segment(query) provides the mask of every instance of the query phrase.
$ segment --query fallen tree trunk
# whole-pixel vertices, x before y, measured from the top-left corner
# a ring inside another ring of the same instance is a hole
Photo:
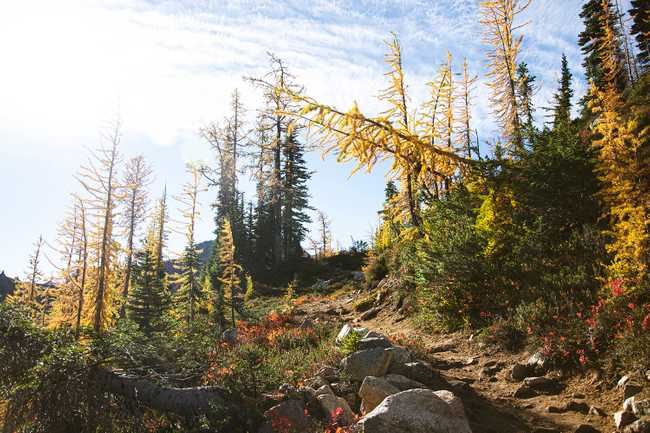
[[[210,412],[221,411],[230,415],[239,415],[243,409],[242,401],[225,388],[212,386],[208,387],[196,387],[186,388],[164,387],[150,380],[139,377],[116,372],[107,368],[98,368],[93,372],[97,384],[103,391],[121,396],[133,403],[163,412],[171,413],[186,417],[206,414]]]

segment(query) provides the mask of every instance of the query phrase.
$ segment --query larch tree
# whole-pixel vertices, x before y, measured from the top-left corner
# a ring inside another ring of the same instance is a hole
[[[121,186],[118,182],[118,169],[121,159],[118,149],[121,137],[120,123],[118,119],[103,135],[106,144],[91,153],[91,157],[86,165],[82,167],[77,178],[89,196],[87,200],[87,211],[91,212],[89,219],[93,225],[92,230],[96,236],[95,245],[97,265],[93,301],[92,323],[95,332],[99,334],[111,319],[115,291],[113,274],[117,251],[117,247],[114,237],[114,225],[116,213],[116,206]]]
[[[518,16],[530,5],[531,1],[520,2],[518,0],[481,1],[481,23],[484,27],[484,42],[492,47],[488,53],[489,69],[488,76],[491,80],[489,84],[492,93],[490,99],[493,111],[501,126],[503,135],[510,145],[510,152],[520,152],[523,148],[522,121],[520,117],[520,109],[517,94],[517,79],[516,72],[523,36],[516,36],[515,32],[523,26],[514,23]]]
[[[553,127],[556,129],[570,125],[571,119],[572,99],[574,94],[572,86],[572,74],[569,68],[567,58],[565,54],[563,54],[561,64],[561,75],[559,81],[559,87],[553,98],[555,102],[553,109]]]
[[[317,210],[317,219],[319,238],[319,244],[321,248],[320,257],[326,257],[332,253],[331,219],[321,210]]]
[[[177,305],[180,309],[181,314],[185,319],[189,329],[193,328],[198,310],[203,297],[203,291],[200,282],[200,251],[196,245],[195,232],[196,224],[200,214],[198,197],[202,189],[200,168],[195,164],[188,164],[187,171],[191,180],[184,185],[182,193],[177,198],[181,205],[181,211],[186,239],[186,245],[183,252],[176,262],[180,272],[176,282],[180,285],[176,294]]]
[[[648,276],[648,265],[650,261],[650,237],[648,219],[650,212],[650,154],[649,150],[650,136],[648,97],[644,97],[642,103],[631,104],[626,102],[619,86],[620,78],[619,43],[616,30],[606,14],[603,18],[603,44],[600,51],[603,74],[601,87],[592,84],[592,94],[591,109],[597,116],[594,128],[595,138],[594,145],[597,151],[597,168],[602,185],[601,198],[606,206],[610,228],[607,233],[611,239],[606,249],[614,256],[609,270],[613,278],[621,278],[642,290]]]
[[[220,270],[219,281],[222,286],[225,301],[230,307],[232,329],[236,329],[235,312],[239,307],[241,300],[240,286],[241,284],[240,274],[242,270],[235,260],[235,249],[230,222],[227,218],[223,222],[221,230],[221,240],[218,253]]]
[[[124,193],[121,198],[121,204],[123,208],[122,214],[124,221],[124,226],[126,233],[126,244],[125,248],[126,260],[122,290],[122,305],[120,309],[120,317],[124,317],[131,278],[132,265],[134,250],[134,240],[138,233],[139,226],[144,219],[147,208],[147,188],[151,182],[152,171],[143,156],[136,156],[127,161],[123,181]]]
[[[363,168],[369,171],[380,161],[391,160],[392,164],[389,175],[399,179],[405,204],[404,208],[412,227],[417,229],[420,225],[416,192],[418,188],[426,179],[451,177],[460,165],[473,163],[473,161],[460,155],[453,149],[448,149],[446,144],[432,144],[428,133],[409,117],[421,119],[422,115],[409,115],[402,63],[401,50],[398,39],[396,36],[388,42],[389,52],[385,59],[389,66],[389,71],[386,75],[389,81],[389,87],[380,94],[379,99],[387,103],[387,109],[377,117],[365,116],[355,102],[349,111],[345,112],[319,102],[313,98],[295,92],[285,87],[277,90],[290,96],[301,109],[287,114],[305,123],[309,131],[316,133],[317,144],[321,145],[325,153],[335,153],[339,162],[357,161],[353,173]]]
[[[41,234],[34,244],[34,249],[32,253],[29,257],[29,262],[28,269],[25,273],[25,281],[18,282],[15,292],[8,298],[9,302],[15,302],[26,306],[30,312],[32,319],[37,320],[44,307],[44,291],[42,287],[43,274],[41,271],[41,261],[43,257],[43,248],[45,243]]]
[[[460,100],[459,113],[457,117],[459,126],[457,130],[458,137],[457,140],[465,150],[467,159],[472,159],[472,151],[476,154],[477,159],[481,157],[478,147],[479,145],[478,141],[475,146],[472,143],[472,129],[471,125],[472,117],[472,94],[473,88],[478,78],[476,75],[470,75],[468,62],[465,58],[463,65],[463,71],[462,80],[460,84],[458,97]]]
[[[632,0],[629,12],[633,20],[631,31],[632,34],[635,39],[638,50],[637,57],[638,62],[644,72],[648,72],[648,68],[650,67],[650,3],[646,0]]]
[[[76,304],[75,327],[75,337],[79,338],[82,317],[84,304],[84,300],[88,268],[88,244],[87,221],[87,217],[85,204],[81,199],[77,198],[79,214],[79,237],[77,259],[77,275],[75,279],[77,282],[78,295]]]

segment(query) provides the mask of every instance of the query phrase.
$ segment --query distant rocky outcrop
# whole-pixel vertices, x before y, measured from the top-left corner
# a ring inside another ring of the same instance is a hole
[[[0,302],[4,301],[4,299],[15,291],[15,283],[13,279],[6,276],[3,270],[0,274]]]

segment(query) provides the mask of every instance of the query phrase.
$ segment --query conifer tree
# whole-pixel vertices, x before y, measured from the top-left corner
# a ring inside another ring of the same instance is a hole
[[[331,254],[332,250],[331,227],[331,221],[329,217],[321,210],[317,210],[317,217],[319,236],[320,237],[319,242],[321,248],[320,255],[321,258],[326,257]]]
[[[472,152],[476,153],[477,158],[481,158],[478,151],[472,144],[472,133],[471,122],[472,118],[471,114],[472,98],[472,90],[478,78],[479,77],[470,75],[467,58],[466,60],[465,58],[463,66],[463,74],[460,89],[460,96],[461,103],[458,118],[459,125],[458,132],[459,137],[458,142],[462,143],[462,147],[465,149],[467,158],[472,159]]]
[[[571,115],[573,91],[572,84],[572,75],[568,66],[568,61],[565,54],[562,55],[561,72],[558,91],[554,95],[555,106],[553,108],[553,125],[554,129],[568,126],[571,121]]]
[[[492,92],[490,99],[493,111],[501,125],[504,136],[511,145],[510,151],[520,152],[523,148],[522,121],[520,117],[521,112],[517,95],[517,81],[516,70],[523,37],[516,37],[514,32],[522,26],[515,24],[516,18],[529,6],[530,0],[521,3],[517,0],[481,1],[481,23],[484,27],[484,41],[493,48],[488,52],[489,68],[488,77],[492,80],[489,84]]]
[[[134,242],[134,238],[138,233],[139,224],[141,223],[145,216],[147,204],[147,194],[146,187],[150,184],[152,171],[146,162],[143,156],[136,156],[127,162],[123,181],[124,189],[124,194],[121,201],[124,208],[123,214],[127,240],[126,245],[126,261],[124,273],[124,280],[122,290],[123,303],[120,312],[120,317],[124,316],[126,303],[130,284]]]
[[[92,322],[95,332],[99,333],[111,320],[115,287],[114,281],[114,261],[116,260],[117,248],[114,237],[115,208],[120,186],[117,181],[117,171],[121,158],[118,149],[121,137],[120,124],[118,119],[103,137],[108,144],[91,153],[91,158],[86,166],[83,166],[77,178],[89,195],[87,210],[92,211],[92,215],[89,215],[89,221],[93,221],[93,226],[91,230],[94,234],[93,250],[95,250],[96,272],[93,300]]]
[[[629,12],[633,20],[631,32],[635,39],[638,50],[637,57],[638,62],[644,72],[648,72],[648,68],[650,67],[650,3],[646,0],[632,0]]]
[[[534,108],[532,99],[536,90],[535,82],[537,78],[531,74],[526,63],[521,61],[517,69],[517,89],[518,105],[520,112],[519,116],[523,126],[526,130],[529,136],[534,127]]]
[[[298,141],[297,132],[294,130],[286,136],[283,148],[284,159],[283,176],[283,228],[284,255],[289,262],[302,256],[301,242],[305,239],[308,230],[306,225],[310,223],[311,219],[307,212],[311,208],[308,203],[309,196],[307,184],[311,174],[306,168],[303,145]]]
[[[25,274],[25,281],[18,282],[15,292],[8,298],[9,302],[15,302],[24,305],[29,309],[32,319],[38,320],[43,312],[45,306],[44,303],[46,294],[43,285],[43,275],[40,268],[43,252],[44,241],[41,234],[35,243],[33,252],[29,257],[29,267]]]
[[[200,182],[201,178],[200,168],[194,164],[187,164],[187,171],[190,176],[190,181],[184,185],[182,194],[177,198],[182,206],[181,212],[184,219],[186,242],[185,249],[177,261],[177,265],[180,272],[176,280],[179,286],[176,296],[176,305],[179,309],[181,316],[185,319],[189,329],[193,329],[197,313],[204,294],[199,280],[201,263],[200,262],[200,250],[196,247],[195,233],[196,223],[200,213],[198,198],[201,188]]]
[[[230,307],[232,328],[236,329],[235,312],[241,303],[240,296],[240,286],[241,282],[240,277],[241,267],[236,263],[235,256],[235,247],[232,235],[231,225],[228,219],[225,219],[222,226],[220,239],[219,252],[218,252],[220,272],[219,281],[222,286],[225,300]]]
[[[164,285],[164,272],[157,266],[155,256],[149,243],[155,237],[150,235],[144,240],[142,248],[136,251],[134,255],[132,285],[127,304],[128,317],[139,325],[145,334],[150,335],[154,331],[161,330],[162,318],[167,306],[167,297]]]

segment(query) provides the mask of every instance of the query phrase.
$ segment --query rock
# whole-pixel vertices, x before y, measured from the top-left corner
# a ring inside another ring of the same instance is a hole
[[[342,396],[343,398],[346,394],[355,392],[355,388],[350,383],[344,382],[337,382],[331,384],[331,387],[335,395]]]
[[[630,375],[625,375],[621,377],[617,383],[617,387],[622,388],[630,379]]]
[[[331,395],[335,395],[332,389],[329,385],[324,385],[316,390],[315,393],[315,397],[317,397],[321,395],[325,395],[327,394]]]
[[[413,357],[410,351],[402,347],[395,346],[385,349],[385,350],[392,353],[391,368],[395,364],[405,364],[413,361]]]
[[[494,365],[490,366],[486,366],[482,368],[479,374],[479,380],[486,380],[492,377],[498,373],[501,369],[502,368],[498,365]]]
[[[376,331],[370,330],[362,337],[365,338],[386,338],[385,336],[377,332]]]
[[[588,415],[599,416],[597,417],[602,417],[606,416],[606,413],[601,409],[595,406],[591,406],[589,409]]]
[[[394,374],[398,374],[419,382],[423,384],[427,387],[436,390],[445,389],[449,389],[449,384],[437,371],[433,370],[429,364],[423,361],[416,361],[403,364],[391,364],[389,372]]]
[[[461,380],[450,380],[448,381],[450,390],[457,394],[462,394],[470,391],[471,387],[468,383]]]
[[[524,379],[524,385],[541,392],[548,393],[558,393],[561,389],[561,385],[556,379],[549,378],[542,376],[536,377],[529,377]]]
[[[650,399],[646,399],[638,401],[635,400],[632,407],[632,410],[635,415],[640,417],[643,416],[650,416]]]
[[[456,348],[456,344],[453,341],[449,340],[437,344],[433,346],[432,346],[428,349],[429,353],[433,353],[446,352]]]
[[[642,391],[642,387],[638,384],[637,383],[627,382],[623,387],[624,400],[625,399],[627,399],[638,394]]]
[[[281,432],[289,426],[301,432],[316,432],[317,428],[314,422],[305,412],[305,406],[302,401],[295,399],[289,399],[271,408],[264,413],[265,417],[270,423],[274,427],[271,431]]]
[[[573,398],[580,399],[584,399],[585,397],[586,396],[582,393],[576,392],[573,393]]]
[[[635,421],[629,425],[624,429],[624,433],[650,433],[650,420],[640,419]]]
[[[521,385],[514,393],[514,398],[521,399],[525,399],[534,397],[538,395],[537,391],[534,389],[526,385]]]
[[[365,328],[359,327],[353,327],[349,324],[345,324],[341,329],[336,338],[335,341],[337,345],[340,345],[347,336],[352,332],[362,335],[364,335],[369,331]]]
[[[619,411],[614,414],[614,422],[617,429],[621,429],[626,426],[630,424],[636,420],[636,417],[630,412],[623,411]]]
[[[356,271],[352,272],[352,279],[357,282],[364,281],[365,277],[363,272],[359,271]]]
[[[362,400],[361,411],[364,413],[370,412],[376,407],[388,396],[400,392],[400,389],[391,384],[385,379],[372,376],[368,376],[364,379],[358,394]]]
[[[301,323],[298,328],[302,330],[313,327],[313,320],[312,320],[309,318],[305,318]]]
[[[527,377],[529,377],[531,373],[531,369],[528,365],[520,364],[519,363],[514,365],[510,373],[510,378],[515,381],[521,381]]]
[[[469,357],[463,361],[463,364],[466,366],[474,365],[474,364],[478,363],[478,357]],[[491,368],[491,366],[486,366],[486,368]]]
[[[341,362],[342,371],[352,380],[360,382],[367,376],[383,376],[387,371],[392,358],[392,353],[381,348],[374,348],[376,349],[364,350],[355,352],[347,356]]]
[[[356,425],[356,431],[370,433],[472,433],[470,428],[462,404],[459,399],[447,391],[437,393],[430,390],[420,389],[412,389],[388,396],[383,402],[372,411],[364,416]]]
[[[332,422],[338,424],[338,426],[347,426],[352,424],[355,420],[355,416],[350,407],[347,401],[343,398],[328,394],[324,394],[317,397],[323,412],[327,415],[327,419]]]
[[[221,336],[222,341],[232,344],[236,343],[237,337],[237,330],[234,328],[230,328],[223,331],[223,332]]]
[[[318,376],[316,376],[306,380],[305,383],[308,386],[312,388],[317,389],[325,385],[329,385],[328,381],[324,379],[325,378]]]
[[[378,348],[389,348],[392,346],[390,342],[386,338],[382,337],[372,337],[370,338],[362,338],[358,343],[358,350],[364,350]]]
[[[425,385],[417,381],[408,378],[402,375],[396,374],[389,374],[384,377],[389,383],[397,388],[401,391],[404,391],[410,389],[426,388]]]
[[[623,410],[626,412],[629,412],[633,413],[633,406],[635,401],[635,397],[633,396],[624,400],[623,406]]]
[[[571,402],[566,403],[563,408],[566,411],[576,412],[579,413],[588,414],[590,410],[590,406],[583,402],[569,401]]]
[[[381,311],[381,307],[374,307],[361,314],[360,319],[361,320],[363,321],[372,319],[377,316],[380,311]]]
[[[586,424],[582,424],[578,426],[574,432],[575,433],[602,433],[597,429],[590,425]]]
[[[359,408],[360,403],[359,400],[360,400],[357,394],[353,392],[351,393],[346,394],[342,397],[348,402],[348,404],[353,411],[357,411]]]
[[[527,360],[526,365],[530,368],[534,369],[534,371],[542,374],[548,370],[548,360],[546,356],[540,351],[535,353]]]
[[[548,406],[545,410],[549,413],[564,413],[565,411],[563,407],[553,406]]]
[[[328,381],[332,382],[337,380],[339,376],[339,370],[334,367],[330,366],[324,366],[317,371],[316,376],[319,376],[323,378]]]

